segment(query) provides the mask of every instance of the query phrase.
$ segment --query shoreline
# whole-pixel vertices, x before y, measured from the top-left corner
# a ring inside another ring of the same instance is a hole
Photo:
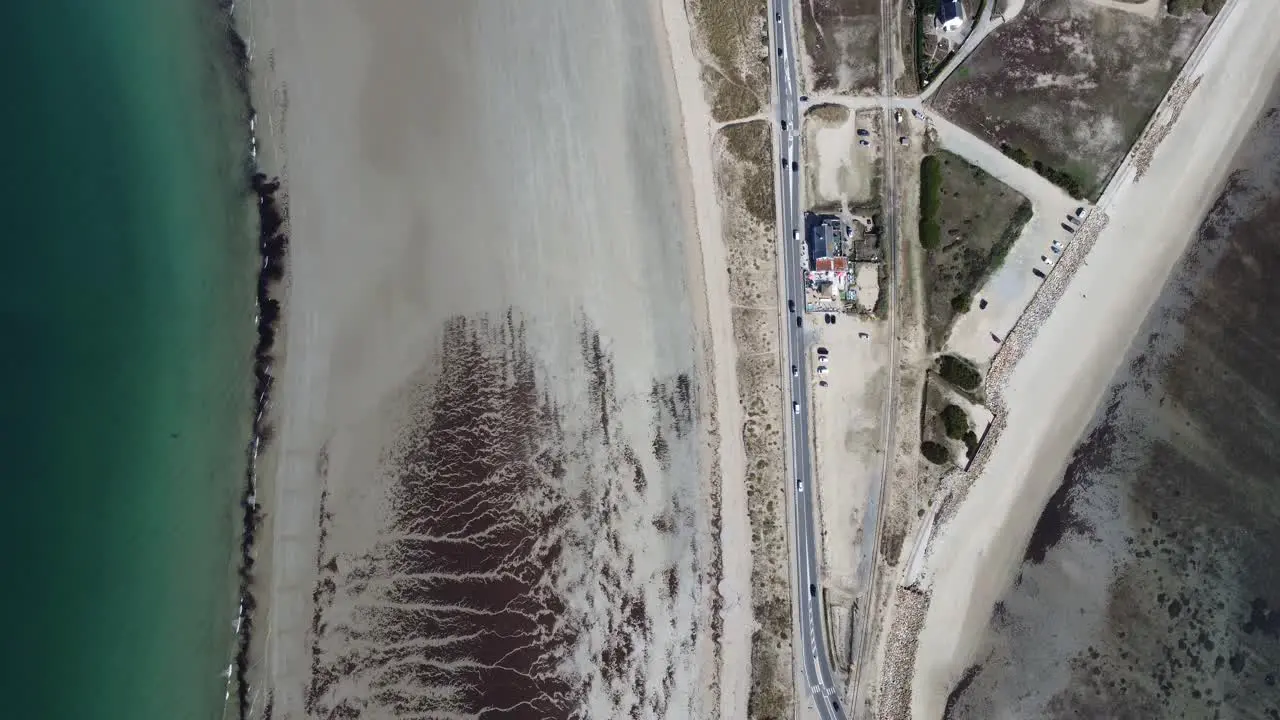
[[[696,239],[686,252],[695,253],[703,288],[692,293],[698,316],[706,380],[702,387],[710,387],[712,462],[717,471],[712,492],[719,550],[719,583],[715,607],[716,638],[720,717],[746,717],[751,678],[749,663],[728,664],[726,657],[750,656],[751,642],[750,533],[746,507],[745,476],[745,452],[740,429],[743,425],[737,385],[737,350],[733,336],[727,275],[709,270],[728,266],[717,198],[711,144],[711,115],[699,74],[700,66],[693,49],[692,29],[683,0],[656,0],[653,5],[657,31],[660,56],[669,66],[664,74],[681,136],[675,149],[684,171],[681,191]]]
[[[285,218],[275,197],[282,183],[278,177],[268,178],[258,161],[257,115],[251,91],[252,68],[250,47],[238,26],[235,0],[216,0],[226,22],[226,40],[232,55],[236,85],[242,96],[248,120],[248,155],[245,160],[247,187],[256,199],[259,268],[255,284],[255,310],[254,321],[256,340],[253,350],[253,396],[251,433],[245,448],[246,465],[240,502],[241,514],[238,607],[235,623],[235,652],[227,668],[227,686],[223,714],[226,718],[233,682],[236,694],[234,718],[245,720],[249,717],[249,675],[254,622],[258,605],[254,572],[258,553],[257,535],[262,526],[263,514],[258,498],[259,484],[259,458],[271,439],[271,427],[268,416],[274,379],[273,367],[283,305],[274,292],[286,275],[285,257],[288,245]],[[270,717],[269,705],[265,717]]]

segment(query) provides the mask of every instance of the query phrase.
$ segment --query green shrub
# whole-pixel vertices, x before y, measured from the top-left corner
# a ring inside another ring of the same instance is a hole
[[[963,409],[954,404],[949,404],[943,408],[940,414],[943,421],[946,434],[949,438],[958,440],[963,438],[966,433],[970,432],[970,427],[967,415]]]
[[[935,222],[922,220],[920,227],[920,242],[923,247],[928,250],[935,250],[941,247],[941,231],[939,225]]]
[[[944,446],[930,441],[926,441],[921,444],[920,449],[923,456],[932,463],[936,465],[943,465],[951,462],[951,452]]]
[[[1218,11],[1222,8],[1225,3],[1225,0],[1204,0],[1201,8],[1204,13],[1211,16],[1216,15]]]
[[[941,245],[941,231],[938,221],[942,181],[941,162],[936,156],[928,155],[921,160],[921,184],[919,237],[921,245],[928,250],[937,250]]]
[[[964,390],[971,391],[977,389],[981,382],[981,376],[975,367],[964,359],[950,355],[945,355],[940,358],[938,372],[943,379]]]
[[[952,298],[950,302],[953,311],[959,313],[963,313],[967,312],[972,302],[972,297],[967,293],[960,293]]]
[[[971,460],[976,453],[979,444],[979,440],[976,434],[973,430],[970,430],[965,433],[962,439],[966,446],[966,458]]]

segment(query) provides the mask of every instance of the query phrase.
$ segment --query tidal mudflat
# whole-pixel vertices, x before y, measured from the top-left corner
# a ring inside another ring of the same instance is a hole
[[[1229,179],[1143,326],[1033,534],[1014,586],[996,605],[975,661],[948,699],[946,717],[1280,718],[1280,567],[1274,559],[1280,540],[1280,375],[1274,370],[1280,359],[1280,289],[1273,280],[1280,264],[1275,228],[1280,220],[1280,94],[1273,90],[1264,111],[1234,159]]]
[[[701,255],[693,223],[674,91],[657,4],[599,0],[450,2],[258,0],[242,10],[253,56],[261,160],[267,173],[279,174],[291,245],[271,446],[264,461],[263,587],[253,647],[261,674],[251,679],[252,717],[716,717],[718,713],[720,619],[719,470]]]

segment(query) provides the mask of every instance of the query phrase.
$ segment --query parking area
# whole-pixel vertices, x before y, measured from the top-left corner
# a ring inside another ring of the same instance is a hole
[[[1072,240],[1075,214],[1080,205],[1066,198],[1060,201],[1048,203],[1048,207],[1035,206],[1033,216],[1011,249],[1003,265],[974,293],[969,311],[957,317],[944,347],[944,352],[962,356],[983,367],[989,363],[1055,265],[1062,251]]]
[[[862,528],[869,495],[877,486],[883,459],[879,446],[882,440],[882,414],[887,367],[888,349],[885,339],[875,334],[884,324],[861,316],[841,314],[834,325],[819,323],[812,328],[807,360],[813,412],[815,477],[822,542],[822,575],[828,587],[856,593],[863,533],[875,530]],[[825,362],[819,363],[819,348],[824,349]],[[828,368],[821,374],[818,367]]]

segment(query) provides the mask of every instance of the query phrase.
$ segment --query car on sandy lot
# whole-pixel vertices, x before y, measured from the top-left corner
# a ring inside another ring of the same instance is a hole
[[[824,375],[828,373],[828,368],[825,366],[818,366],[816,369],[817,374]]]
[[[870,337],[869,333],[863,332],[859,332],[858,334],[858,338],[864,340],[868,340],[871,338]]]
[[[825,380],[820,380],[818,384],[819,384],[820,387],[827,387],[828,385],[827,381]]]
[[[869,130],[863,128],[859,128],[856,132],[858,136],[864,137],[868,137],[870,135]]]
[[[825,347],[819,346],[816,351],[819,356],[823,356],[828,355],[828,349]]]
[[[909,138],[906,136],[900,136],[899,141],[900,145],[905,146],[909,146]]]
[[[1053,265],[1053,259],[1046,255],[1042,255],[1041,260],[1044,264],[1049,265]]]
[[[1061,227],[1065,230],[1070,233],[1074,233],[1076,229],[1075,227],[1066,223],[1060,223]]]
[[[860,139],[858,142],[860,146],[867,147],[870,145],[869,141],[865,139]]]

